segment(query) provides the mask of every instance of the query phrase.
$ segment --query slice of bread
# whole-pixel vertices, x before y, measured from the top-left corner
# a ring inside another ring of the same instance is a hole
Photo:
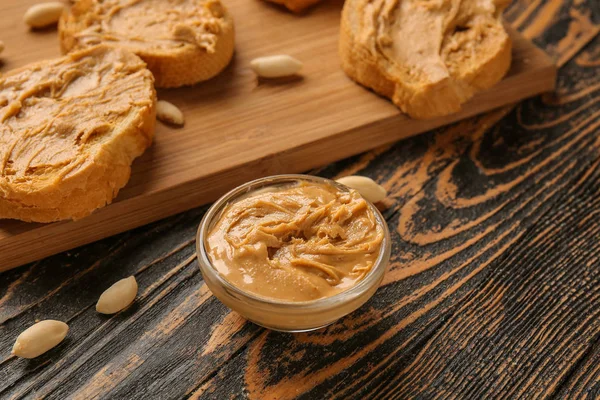
[[[133,52],[143,59],[154,76],[157,87],[176,87],[194,84],[212,78],[223,70],[231,60],[234,49],[234,28],[231,16],[218,0],[80,0],[74,4],[68,12],[64,13],[59,23],[59,32],[61,48],[65,53],[70,51],[101,43],[117,45]]]
[[[275,3],[280,4],[284,6],[290,10],[298,13],[303,11],[311,6],[317,4],[323,0],[267,0]]]
[[[458,111],[463,103],[472,97],[477,91],[489,88],[499,81],[509,70],[511,59],[511,41],[502,24],[501,13],[506,5],[505,0],[451,0],[443,2],[416,0],[346,0],[342,14],[340,48],[342,66],[347,75],[359,83],[392,100],[400,109],[411,117],[424,119],[447,115]]]
[[[7,73],[0,78],[0,218],[20,219],[26,221],[49,222],[67,219],[78,219],[111,202],[130,177],[131,163],[151,144],[154,132],[156,95],[152,75],[140,58],[126,50],[104,46],[97,46],[56,59],[39,62]]]

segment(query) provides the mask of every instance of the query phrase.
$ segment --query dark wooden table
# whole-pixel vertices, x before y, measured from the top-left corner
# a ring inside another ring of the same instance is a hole
[[[328,177],[350,174],[370,175],[389,189],[384,212],[393,236],[393,260],[382,287],[364,307],[333,325],[319,332],[292,335],[269,331],[247,322],[217,301],[205,287],[195,258],[194,233],[206,208],[200,208],[0,275],[0,398],[69,398],[164,399],[189,397],[212,399],[241,398],[263,399],[380,398],[600,398],[600,34],[600,2],[596,0],[518,0],[506,11],[506,19],[554,56],[560,66],[558,91],[337,163],[312,173]],[[40,318],[64,320],[72,328],[65,343],[32,361],[10,357],[10,349],[17,334]],[[141,287],[136,305],[113,317],[98,315],[93,308],[100,293],[113,281],[134,274]]]

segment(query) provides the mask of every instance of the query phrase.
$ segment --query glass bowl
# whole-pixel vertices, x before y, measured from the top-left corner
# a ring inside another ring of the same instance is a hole
[[[197,257],[204,280],[211,292],[225,305],[256,324],[270,329],[287,332],[303,332],[319,329],[332,323],[357,309],[372,297],[380,284],[389,263],[391,247],[389,230],[383,217],[374,205],[369,203],[378,223],[382,226],[384,234],[379,255],[370,272],[354,286],[332,296],[310,301],[296,302],[288,302],[256,295],[242,290],[232,284],[213,267],[206,250],[206,239],[215,222],[219,220],[223,210],[227,205],[252,192],[268,187],[288,185],[295,182],[302,181],[320,184],[330,184],[342,191],[349,191],[348,187],[324,178],[306,175],[276,175],[255,180],[242,185],[227,193],[211,206],[201,221],[196,238]]]

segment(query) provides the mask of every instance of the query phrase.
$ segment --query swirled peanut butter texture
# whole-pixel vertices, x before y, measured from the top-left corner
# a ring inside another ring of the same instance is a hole
[[[219,0],[80,0],[73,5],[67,13],[63,14],[59,23],[59,32],[61,47],[64,52],[104,43],[124,48],[133,52],[143,59],[154,76],[156,87],[176,87],[193,84],[209,79],[222,71],[231,60],[234,49],[234,24],[231,16]]]
[[[228,205],[210,231],[206,240],[207,253],[214,267],[227,281],[242,290],[260,296],[289,302],[308,301],[332,296],[352,287],[362,280],[373,268],[379,256],[384,236],[384,229],[378,222],[370,205],[354,189],[346,192],[332,185],[302,182],[291,186],[258,191]]]
[[[507,3],[503,0],[347,0],[344,6],[340,49],[343,68],[350,77],[362,84],[391,99],[403,111],[415,118],[429,118],[446,115],[458,111],[463,103],[469,99],[478,91],[489,88],[501,79],[507,72],[511,61],[511,42],[502,25],[501,14]]]
[[[7,74],[0,79],[0,218],[13,218],[42,222],[81,217],[110,202],[129,178],[131,161],[149,146],[153,137],[155,95],[152,76],[140,59],[131,53],[101,46],[60,58],[31,65]]]
[[[83,29],[75,35],[81,45],[93,45],[103,42],[117,42],[122,46],[134,51],[146,49],[169,49],[187,46],[197,46],[210,52],[214,52],[217,36],[228,22],[223,17],[224,11],[219,1],[161,0],[82,0],[89,3],[91,8],[87,22],[87,28]]]

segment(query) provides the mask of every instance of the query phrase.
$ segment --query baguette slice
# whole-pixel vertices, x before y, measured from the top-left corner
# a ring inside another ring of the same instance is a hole
[[[291,11],[298,13],[302,12],[306,9],[322,1],[323,0],[267,0],[274,3],[282,5],[289,9]]]
[[[402,111],[414,118],[424,119],[442,116],[459,111],[462,104],[472,97],[477,91],[489,88],[499,81],[509,70],[511,59],[511,41],[502,24],[501,13],[506,5],[505,0],[454,0],[440,1],[408,0],[346,0],[342,14],[340,48],[342,66],[347,75],[357,82],[392,100]]]
[[[194,84],[212,78],[223,70],[231,60],[234,49],[234,28],[231,16],[219,0],[80,0],[71,7],[70,11],[63,14],[59,23],[59,33],[61,48],[64,53],[102,43],[117,45],[133,52],[143,59],[154,76],[157,87],[176,87]]]
[[[85,217],[96,209],[110,203],[130,177],[131,163],[151,144],[154,132],[156,95],[152,75],[140,58],[125,50],[102,45],[70,54],[61,58],[35,63],[8,73],[0,78],[0,218],[20,219],[25,221],[48,222]]]

